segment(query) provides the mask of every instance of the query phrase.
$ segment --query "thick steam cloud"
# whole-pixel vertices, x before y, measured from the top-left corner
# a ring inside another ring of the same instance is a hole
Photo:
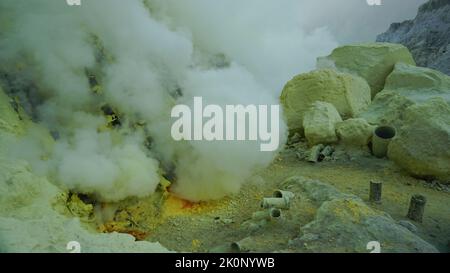
[[[145,0],[85,0],[80,7],[70,7],[63,1],[46,0],[32,1],[2,0],[0,4],[0,70],[9,79],[2,87],[11,94],[20,98],[21,104],[34,119],[51,131],[56,143],[48,149],[34,141],[32,135],[25,136],[11,151],[11,155],[28,160],[36,170],[70,189],[94,195],[105,201],[115,201],[134,196],[142,197],[154,192],[162,175],[175,174],[176,180],[172,190],[183,197],[192,200],[214,199],[238,192],[241,186],[253,172],[268,165],[277,152],[260,152],[258,142],[174,142],[170,135],[170,109],[178,103],[191,104],[193,96],[202,96],[205,103],[222,105],[231,104],[278,104],[278,96],[285,82],[294,75],[314,68],[316,57],[327,54],[338,45],[325,26],[303,28],[302,14],[308,6],[304,1],[269,1]],[[110,107],[120,118],[120,126],[105,128],[108,121],[103,107]],[[281,147],[286,133],[285,126],[281,123]]]

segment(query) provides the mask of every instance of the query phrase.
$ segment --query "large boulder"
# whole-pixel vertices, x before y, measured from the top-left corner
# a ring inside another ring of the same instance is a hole
[[[333,143],[337,141],[336,131],[335,128],[335,124],[342,121],[342,119],[335,107],[329,103],[317,101],[318,102],[313,103],[310,109],[305,112],[303,123],[305,136],[308,141],[310,145],[322,144],[326,144]]]
[[[369,242],[378,242],[380,245],[380,252],[387,253],[407,253],[411,252],[424,253],[435,253],[439,251],[436,248],[417,236],[406,228],[396,223],[396,221],[388,215],[382,212],[374,210],[369,207],[360,200],[352,198],[342,198],[331,200],[323,203],[318,210],[314,221],[302,227],[303,234],[299,239],[311,238],[313,234],[317,234],[320,238],[315,241],[307,241],[307,250],[314,252],[322,252],[331,249],[336,252],[370,252],[367,248]]]
[[[306,200],[310,200],[318,207],[314,220],[301,227],[301,235],[289,243],[293,247],[298,247],[305,252],[334,252],[367,253],[371,251],[367,249],[368,242],[380,242],[381,252],[385,253],[394,252],[402,253],[415,252],[419,253],[428,252],[439,252],[436,248],[403,226],[398,224],[389,214],[373,209],[367,205],[357,196],[340,192],[334,187],[323,182],[300,177],[292,177],[283,182],[283,186],[301,193],[301,197]]]
[[[311,104],[317,101],[332,103],[343,118],[350,118],[358,115],[363,112],[367,108],[371,101],[370,92],[370,88],[363,78],[345,73],[341,73],[331,69],[324,69],[315,71],[297,76],[287,83],[282,92],[280,100],[283,106],[288,125],[291,131],[301,131],[303,128],[303,118],[305,113],[309,108]]]
[[[418,99],[428,98],[428,94],[424,94],[416,89],[440,91],[442,90],[447,91],[450,87],[450,77],[436,70],[409,65],[402,63],[397,63],[392,72],[386,80],[385,90],[400,90],[408,92]],[[415,91],[415,93],[411,92]]]
[[[404,117],[404,109],[417,103],[421,103],[435,97],[439,97],[444,99],[450,104],[450,77],[440,72],[431,69],[418,67],[400,63],[398,63],[391,74],[387,77],[386,82],[385,89],[377,94],[367,111],[359,115],[372,124],[389,124],[397,127],[401,127]]]
[[[320,58],[318,60],[318,67],[334,66],[339,70],[357,75],[365,79],[369,84],[371,88],[371,95],[373,97],[384,88],[386,77],[391,73],[396,63],[401,62],[408,64],[415,65],[414,59],[408,49],[402,45],[398,44],[382,43],[368,43],[366,44],[359,44],[342,46],[334,50],[329,56]]]
[[[450,182],[450,104],[442,98],[434,98],[426,102],[408,107],[404,114],[404,124],[398,131],[398,135],[390,144],[388,150],[388,156],[400,166],[415,176],[427,178],[437,178]]]
[[[336,124],[336,132],[340,142],[346,145],[351,146],[359,147],[368,145],[370,141],[373,134],[374,127],[368,123],[365,119],[359,118],[353,118]]]

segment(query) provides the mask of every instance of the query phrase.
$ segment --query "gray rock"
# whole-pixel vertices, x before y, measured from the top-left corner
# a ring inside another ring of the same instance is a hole
[[[409,221],[405,220],[402,220],[398,221],[398,224],[406,228],[410,231],[414,233],[418,233],[419,230],[418,230],[417,226],[416,226],[412,223]]]
[[[305,234],[301,237],[300,238],[301,241],[308,242],[317,240],[321,237],[319,235],[315,234],[314,234],[309,233]]]
[[[320,204],[321,203],[332,200],[338,198],[344,198],[355,199],[360,200],[360,198],[354,195],[346,194],[339,191],[334,187],[330,185],[317,180],[314,180],[299,176],[295,176],[285,180],[282,184],[282,187],[290,189],[297,187],[306,194],[309,199]]]
[[[381,247],[381,252],[393,253],[397,252],[402,253],[417,252],[419,253],[438,252],[436,248],[419,237],[406,228],[396,223],[388,214],[374,210],[369,207],[361,201],[356,199],[343,198],[339,198],[324,202],[319,208],[315,220],[302,227],[302,231],[306,234],[320,234],[320,240],[310,241],[306,244],[309,251],[318,252],[322,252],[331,249],[338,252],[369,252],[367,248],[368,242],[379,242]]]
[[[420,7],[416,19],[405,21],[401,23],[393,23],[390,27],[388,31],[376,37],[378,42],[384,42],[399,43],[404,45],[409,48],[419,66],[429,67],[450,75],[450,1],[446,0],[431,0]]]

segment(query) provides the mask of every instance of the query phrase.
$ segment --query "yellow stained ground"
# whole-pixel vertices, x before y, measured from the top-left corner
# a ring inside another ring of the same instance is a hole
[[[137,201],[132,205],[122,208],[128,211],[132,220],[146,235],[146,240],[159,242],[169,249],[179,251],[207,251],[222,246],[223,251],[232,241],[238,241],[248,236],[253,236],[261,251],[280,251],[286,249],[287,242],[300,234],[301,227],[314,219],[316,208],[299,200],[292,205],[290,210],[285,212],[284,217],[290,219],[289,223],[272,223],[259,234],[254,234],[243,227],[243,223],[251,218],[252,213],[259,210],[262,197],[269,196],[286,178],[297,175],[320,180],[334,186],[342,192],[354,194],[368,202],[369,184],[371,180],[383,181],[383,202],[379,205],[370,204],[373,208],[387,212],[396,220],[406,219],[410,197],[417,193],[425,195],[428,199],[423,223],[413,223],[420,228],[420,236],[442,251],[450,252],[450,193],[427,187],[427,182],[410,177],[389,160],[376,158],[369,156],[360,156],[348,161],[326,162],[314,164],[298,160],[292,152],[285,150],[270,167],[258,174],[264,183],[253,182],[245,186],[239,194],[217,201],[192,203],[168,193]]]

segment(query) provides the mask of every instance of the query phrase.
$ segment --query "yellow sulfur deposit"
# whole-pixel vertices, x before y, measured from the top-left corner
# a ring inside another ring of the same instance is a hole
[[[92,214],[94,209],[92,204],[87,204],[82,201],[77,194],[70,194],[72,195],[68,198],[67,205],[68,210],[75,216],[79,217],[82,219],[88,219]]]
[[[230,200],[226,198],[217,201],[201,202],[196,203],[185,200],[178,197],[172,194],[170,194],[164,204],[162,208],[162,214],[163,218],[166,218],[181,215],[185,215],[202,214],[218,210],[225,207],[229,204]]]
[[[295,131],[303,129],[303,119],[311,104],[317,101],[327,102],[332,104],[343,118],[348,118],[356,116],[365,110],[371,102],[370,91],[370,87],[363,78],[346,73],[341,73],[331,69],[322,69],[303,74],[297,75],[285,85],[279,100],[283,106],[286,119],[290,130]]]

